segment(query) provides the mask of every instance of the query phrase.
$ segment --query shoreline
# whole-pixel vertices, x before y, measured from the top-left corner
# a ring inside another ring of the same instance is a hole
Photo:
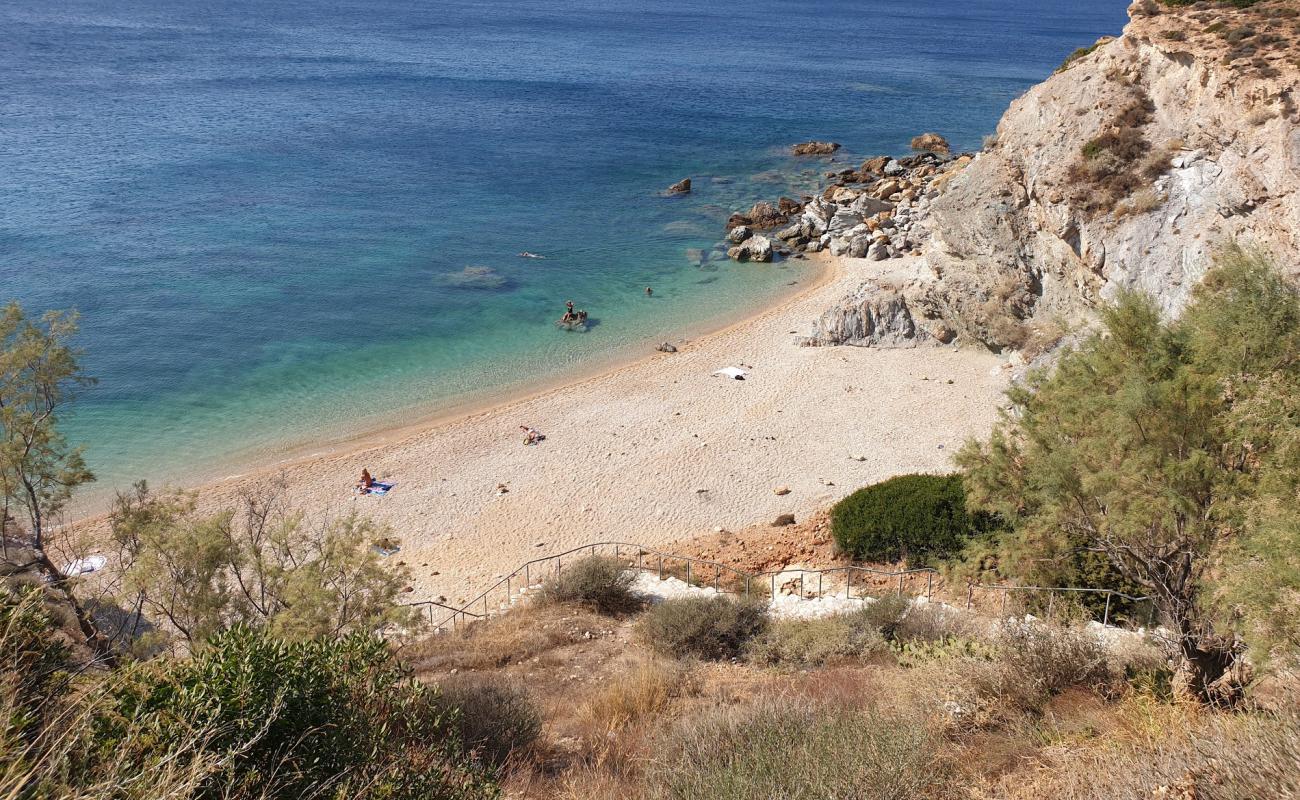
[[[865,279],[901,263],[825,257],[815,278],[778,304],[685,343],[677,352],[648,354],[594,375],[531,391],[484,407],[363,438],[350,446],[197,487],[199,510],[207,514],[232,505],[242,492],[275,481],[287,506],[307,513],[310,525],[358,512],[390,527],[402,550],[394,559],[413,573],[406,599],[463,601],[503,572],[532,556],[608,538],[656,546],[721,529],[736,532],[792,512],[801,521],[859,487],[901,473],[950,471],[950,456],[966,437],[983,435],[994,423],[1009,373],[1005,359],[988,352],[927,345],[909,349],[798,346],[796,339],[816,316]],[[387,496],[355,496],[351,489],[362,467],[396,486]],[[102,535],[107,519],[102,514],[71,526],[94,541]],[[539,446],[523,446],[517,427],[532,425],[548,436]],[[750,374],[744,382],[712,375],[726,366],[740,366]]]
[[[667,355],[652,350],[657,341],[623,344],[601,355],[543,378],[511,384],[502,389],[487,389],[427,407],[390,412],[401,420],[395,424],[364,426],[351,432],[326,436],[323,440],[287,444],[279,456],[271,457],[260,448],[246,448],[195,472],[181,475],[179,480],[162,485],[167,488],[206,491],[267,476],[317,460],[346,457],[396,443],[450,425],[501,412],[510,407],[555,392],[614,375],[637,364]],[[700,323],[686,328],[672,341],[681,352],[782,309],[840,277],[841,267],[836,258],[826,254],[810,254],[796,264],[809,272],[800,272],[799,285],[763,306],[724,316],[720,324]],[[93,524],[106,516],[116,493],[130,487],[90,485],[70,503],[64,524],[71,526]]]

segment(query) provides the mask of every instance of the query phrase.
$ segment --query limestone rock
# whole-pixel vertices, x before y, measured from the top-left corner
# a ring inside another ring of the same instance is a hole
[[[755,234],[748,237],[742,242],[728,251],[728,257],[738,261],[747,261],[770,262],[773,257],[773,248],[770,240],[761,235]]]
[[[733,243],[738,244],[749,238],[752,234],[751,229],[745,225],[740,225],[729,231],[726,238]]]
[[[691,192],[691,178],[686,178],[669,187],[665,193],[670,195],[677,194],[683,194]]]

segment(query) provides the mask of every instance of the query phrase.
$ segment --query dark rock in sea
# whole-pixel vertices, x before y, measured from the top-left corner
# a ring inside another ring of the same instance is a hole
[[[792,153],[797,156],[808,155],[828,155],[833,153],[840,148],[839,143],[818,141],[810,141],[801,143],[792,146]]]
[[[802,204],[788,197],[783,196],[778,199],[777,209],[780,214],[787,215],[791,215],[799,213],[802,209]]]
[[[686,178],[669,187],[664,194],[672,195],[689,193],[691,190],[691,178]]]

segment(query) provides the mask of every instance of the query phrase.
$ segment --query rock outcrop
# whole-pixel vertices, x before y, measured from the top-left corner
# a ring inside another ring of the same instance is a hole
[[[728,250],[728,257],[738,261],[749,261],[768,262],[772,261],[774,252],[771,241],[763,235],[754,234],[747,237],[738,244]]]
[[[934,132],[927,132],[913,138],[910,143],[911,148],[916,151],[925,151],[946,154],[950,152],[950,144],[945,138]]]
[[[691,193],[692,184],[690,178],[685,178],[669,187],[665,190],[665,194],[670,195]]]
[[[841,147],[840,143],[817,141],[809,141],[801,143],[792,146],[791,151],[794,156],[814,155],[831,155]]]
[[[1142,0],[1130,7],[1131,20],[1123,35],[1076,54],[1054,75],[1012,103],[987,148],[972,159],[952,160],[904,203],[890,182],[904,161],[867,161],[857,177],[879,176],[867,196],[898,204],[890,221],[925,252],[919,278],[901,287],[867,284],[818,320],[812,341],[879,345],[933,339],[932,328],[999,350],[1023,348],[1043,337],[1046,330],[1091,325],[1098,306],[1123,288],[1151,294],[1166,315],[1179,314],[1216,251],[1231,242],[1267,251],[1294,278],[1300,268],[1300,123],[1296,102],[1300,73],[1295,26],[1277,14],[1278,0],[1268,0],[1245,10],[1217,4],[1175,9]],[[826,245],[852,256],[863,250],[860,229],[840,223],[846,242]]]

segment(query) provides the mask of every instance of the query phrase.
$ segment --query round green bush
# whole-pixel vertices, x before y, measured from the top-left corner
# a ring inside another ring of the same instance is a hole
[[[943,475],[912,474],[899,476],[859,490],[840,501],[832,510],[832,531],[838,548],[857,559],[890,562],[904,559],[917,564],[956,555],[971,536],[991,530],[996,522],[992,516],[983,513],[969,514],[961,474]]]

